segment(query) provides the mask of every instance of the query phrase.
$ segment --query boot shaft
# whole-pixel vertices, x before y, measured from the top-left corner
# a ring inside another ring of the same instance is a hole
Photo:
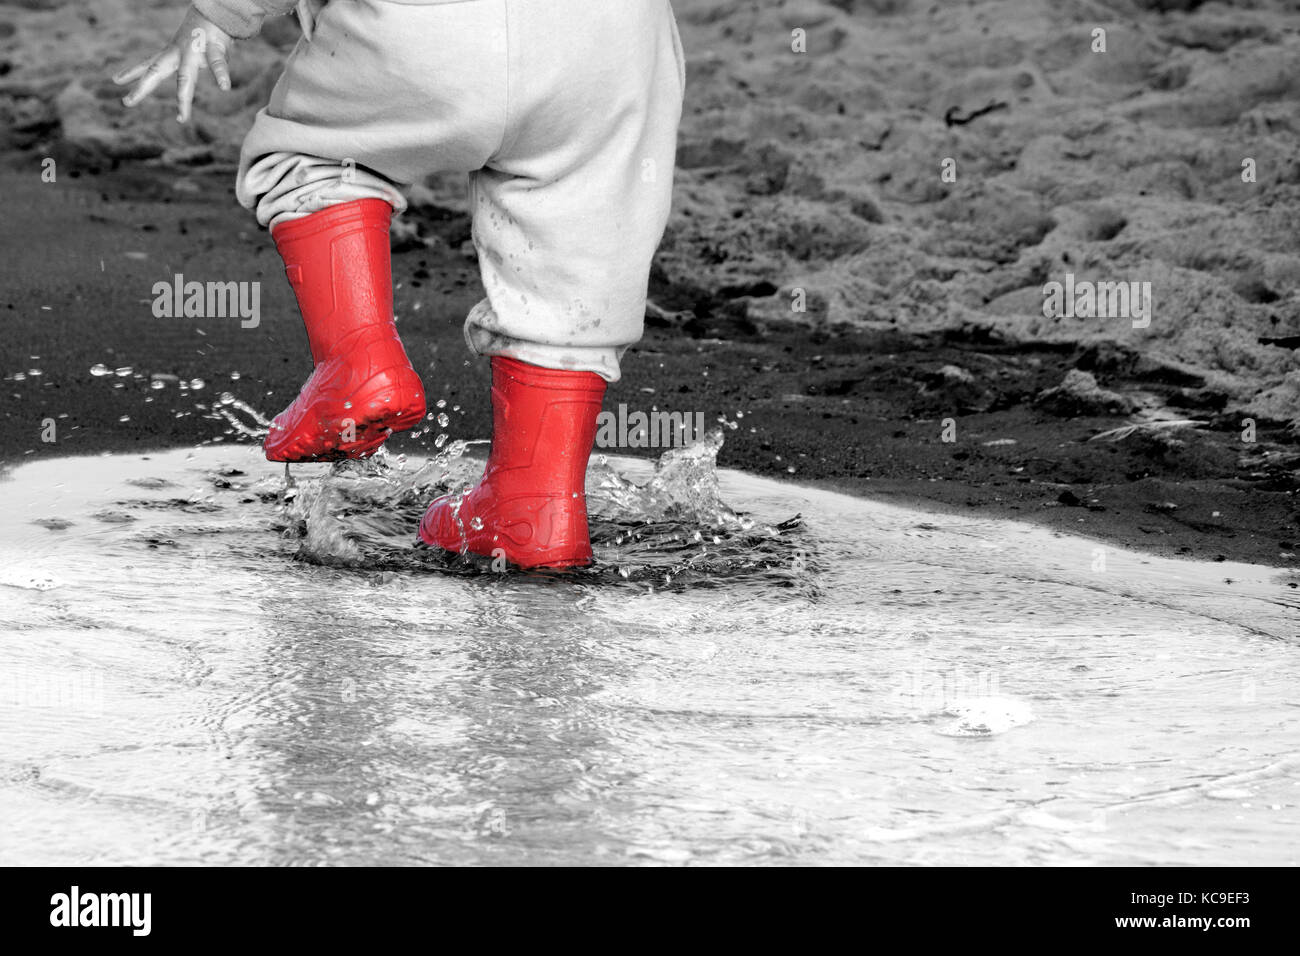
[[[605,380],[594,373],[546,369],[496,355],[492,360],[493,441],[487,471],[498,494],[522,493],[564,495],[583,494],[586,470],[596,435],[597,421],[606,388]]]
[[[381,200],[365,199],[332,206],[302,218],[275,225],[271,234],[285,263],[286,274],[295,293],[306,328],[314,364],[319,364],[342,339],[364,327],[393,323],[393,300],[389,228],[393,208]]]

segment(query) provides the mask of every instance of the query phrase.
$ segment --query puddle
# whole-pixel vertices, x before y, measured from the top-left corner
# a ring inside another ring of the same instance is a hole
[[[715,437],[661,464],[621,459],[594,466],[588,480],[597,566],[575,574],[510,571],[412,546],[418,518],[432,496],[471,484],[482,465],[455,442],[436,459],[293,467],[292,484],[254,448],[232,447],[32,462],[7,474],[0,528],[0,864],[906,863],[1295,864],[1299,842],[1300,591],[1286,571],[1226,563],[1202,564],[1151,558],[1026,525],[934,515],[713,469]]]

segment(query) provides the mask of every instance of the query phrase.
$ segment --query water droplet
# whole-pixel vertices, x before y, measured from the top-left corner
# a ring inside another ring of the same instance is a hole
[[[156,379],[150,382],[150,388],[154,390],[160,390],[165,387],[165,383],[161,380]]]
[[[440,433],[436,438],[434,443],[436,448],[441,449],[449,438],[445,433]]]
[[[349,401],[345,401],[344,404],[344,409],[348,409],[352,408],[352,403]]]
[[[481,517],[476,516],[471,520],[470,525],[475,531],[482,530],[484,523]]]
[[[446,407],[447,403],[445,399],[439,399],[436,404],[437,408],[441,409]]]
[[[90,368],[90,374],[96,377],[100,377],[112,374],[106,366],[101,363],[98,363]]]
[[[32,368],[34,369],[29,369],[27,374],[32,377],[38,377],[42,375],[42,371],[39,369]]]
[[[230,378],[233,380],[239,380],[241,377],[241,373],[238,371],[232,371],[230,374]]]
[[[13,378],[14,381],[25,381],[27,377],[23,372],[14,373]]]
[[[189,387],[194,390],[200,390],[204,388],[206,383],[201,378],[194,378],[189,383]]]
[[[437,422],[440,427],[445,428],[449,426],[449,417],[444,413],[440,413],[437,417]]]
[[[115,370],[115,375],[119,377],[127,377],[131,375],[134,370],[130,367],[120,367]]]

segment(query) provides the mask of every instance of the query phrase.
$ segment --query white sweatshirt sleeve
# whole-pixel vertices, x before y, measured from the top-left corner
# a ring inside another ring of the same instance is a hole
[[[297,0],[192,0],[197,11],[232,37],[247,38],[255,35],[261,30],[265,17],[288,14],[297,6]]]

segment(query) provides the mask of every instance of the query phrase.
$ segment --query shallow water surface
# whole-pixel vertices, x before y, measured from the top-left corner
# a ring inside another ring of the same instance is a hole
[[[578,573],[525,573],[411,547],[417,519],[431,496],[472,483],[481,463],[453,448],[430,463],[392,460],[282,469],[245,447],[40,461],[6,475],[0,544],[0,864],[727,863],[1296,863],[1299,840],[1300,589],[1286,571],[1155,559],[1028,526],[923,513],[713,469],[716,437],[659,464],[624,460],[595,464],[588,479],[597,567]]]

